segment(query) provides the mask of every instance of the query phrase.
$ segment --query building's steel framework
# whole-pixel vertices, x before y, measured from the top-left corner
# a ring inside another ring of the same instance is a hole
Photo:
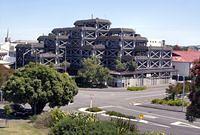
[[[133,60],[137,65],[137,74],[133,74],[137,78],[144,78],[148,76],[153,78],[157,78],[170,77],[171,73],[172,66],[171,62],[172,56],[172,52],[171,48],[164,47],[147,47],[147,38],[141,36],[135,33],[134,29],[122,28],[110,28],[111,23],[109,20],[101,19],[95,18],[97,19],[79,20],[74,23],[75,27],[59,28],[53,29],[51,33],[47,36],[40,36],[38,39],[39,43],[36,45],[26,44],[17,46],[17,67],[23,66],[31,61],[35,61],[47,65],[51,63],[58,65],[66,61],[70,63],[70,68],[72,71],[76,71],[81,68],[83,59],[90,57],[95,55],[100,58],[101,64],[115,71],[116,61],[118,59],[123,63],[129,62]],[[147,69],[149,73],[146,73]]]

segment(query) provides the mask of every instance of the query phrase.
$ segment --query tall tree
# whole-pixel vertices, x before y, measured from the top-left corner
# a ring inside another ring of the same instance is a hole
[[[192,84],[191,91],[188,97],[189,97],[189,98],[191,102],[191,104],[187,107],[186,118],[186,119],[190,121],[194,121],[196,118],[200,118],[200,58],[198,61],[194,62],[194,63],[193,67],[191,71],[193,79]]]
[[[102,87],[106,85],[104,84],[108,81],[109,75],[109,70],[106,68],[100,65],[100,61],[97,57],[93,56],[95,57],[88,58],[83,60],[83,68],[78,71],[78,78],[81,78],[81,82],[79,83],[83,83],[82,84],[84,83],[86,86],[93,87]]]
[[[47,104],[48,102],[50,107],[61,106],[68,104],[69,102],[73,102],[73,97],[77,94],[78,90],[75,82],[66,73],[62,74],[58,72],[53,68],[51,68],[47,66],[38,64],[39,63],[31,63],[20,69],[13,74],[9,79],[3,88],[4,96],[7,101],[11,101],[15,103],[21,103],[23,104],[28,103],[30,104],[32,108],[32,112],[36,114],[41,113],[46,104]]]

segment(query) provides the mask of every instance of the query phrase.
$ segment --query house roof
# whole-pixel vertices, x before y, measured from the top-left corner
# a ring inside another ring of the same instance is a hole
[[[173,61],[178,62],[194,62],[196,60],[200,58],[200,51],[173,51]]]

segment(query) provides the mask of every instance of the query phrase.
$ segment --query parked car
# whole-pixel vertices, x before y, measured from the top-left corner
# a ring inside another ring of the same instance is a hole
[[[25,107],[20,104],[11,104],[10,106],[12,109],[12,113],[10,114],[16,117],[27,117],[33,112],[29,109],[26,109]]]

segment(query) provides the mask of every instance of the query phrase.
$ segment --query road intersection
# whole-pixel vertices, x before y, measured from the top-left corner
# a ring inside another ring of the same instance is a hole
[[[102,108],[103,110],[108,111],[115,111],[130,115],[138,116],[140,114],[144,114],[144,120],[148,122],[146,123],[138,123],[138,128],[142,130],[143,131],[149,131],[153,130],[160,131],[164,132],[168,134],[179,135],[200,135],[200,122],[189,123],[185,118],[185,113],[183,112],[178,112],[149,108],[139,106],[137,105],[143,104],[148,102],[148,103],[154,98],[163,98],[165,95],[165,87],[161,87],[157,88],[150,88],[144,91],[132,92],[117,88],[117,89],[112,88],[104,89],[81,89],[80,88],[79,93],[75,98],[74,103],[64,107],[61,108],[68,111],[74,111],[84,107],[89,107],[92,99],[93,106],[97,106]]]

